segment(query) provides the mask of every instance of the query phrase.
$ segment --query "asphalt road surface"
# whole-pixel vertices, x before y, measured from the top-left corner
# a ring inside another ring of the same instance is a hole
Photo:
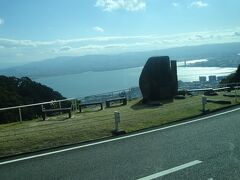
[[[192,180],[201,179],[209,180],[220,179],[240,179],[240,107],[231,111],[212,115],[206,118],[200,118],[185,122],[152,130],[142,132],[139,134],[133,134],[113,139],[108,139],[102,142],[96,142],[75,147],[37,154],[32,154],[6,159],[0,161],[0,180],[17,179],[17,180],[38,179],[105,179],[167,179],[194,179]]]

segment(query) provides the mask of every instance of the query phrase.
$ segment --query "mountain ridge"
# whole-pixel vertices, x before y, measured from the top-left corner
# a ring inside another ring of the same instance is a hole
[[[231,67],[236,67],[240,62],[240,56],[238,55],[240,52],[240,41],[235,43],[213,44],[208,44],[196,46],[188,46],[171,48],[158,50],[135,52],[128,52],[115,55],[104,55],[100,54],[96,55],[72,56],[64,56],[48,59],[42,61],[34,62],[24,65],[0,70],[0,74],[11,76],[22,77],[27,76],[33,78],[64,75],[77,74],[89,71],[104,71],[120,69],[131,68],[143,66],[149,57],[154,56],[161,56],[168,55],[172,59],[174,59],[178,61],[207,58],[209,60],[205,62],[196,63],[190,66]]]

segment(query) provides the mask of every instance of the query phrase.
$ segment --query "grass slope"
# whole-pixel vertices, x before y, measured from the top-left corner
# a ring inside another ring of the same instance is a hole
[[[201,102],[201,95],[197,96],[189,96],[183,100],[174,100],[174,102],[164,104],[163,106],[159,106],[151,107],[139,104],[139,100],[133,100],[128,102],[128,105],[124,106],[118,106],[110,108],[107,108],[101,111],[92,111],[95,109],[84,109],[85,112],[81,113],[77,112],[73,113],[73,117],[70,119],[66,119],[67,115],[65,114],[48,118],[45,122],[40,119],[29,121],[25,121],[22,123],[12,123],[0,125],[0,157],[22,153],[29,152],[76,143],[108,137],[112,136],[111,132],[114,128],[114,111],[119,111],[121,114],[121,129],[124,129],[127,133],[147,128],[158,126],[165,124],[200,115],[202,114],[201,109],[202,109]],[[213,99],[229,100],[233,103],[230,105],[239,104],[240,99],[236,103],[235,98],[223,97],[221,92],[218,96],[210,97]],[[229,106],[220,104],[208,103],[206,107],[211,111],[223,108]]]

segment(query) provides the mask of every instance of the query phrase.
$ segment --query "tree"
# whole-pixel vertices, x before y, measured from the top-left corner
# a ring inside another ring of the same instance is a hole
[[[221,84],[236,83],[240,83],[240,65],[238,65],[238,67],[236,71],[236,72],[231,74],[221,81]]]
[[[47,101],[64,99],[64,97],[58,92],[46,86],[36,82],[32,81],[30,78],[26,77],[20,78],[12,77],[0,76],[0,108],[15,106],[17,106],[27,104],[37,103]],[[8,111],[0,111],[0,123],[11,122],[16,121],[17,118],[18,120],[18,111],[16,110],[10,110]],[[34,107],[30,108],[23,108],[22,111],[22,115],[24,120],[31,119],[35,118],[41,114],[41,108],[39,107]]]

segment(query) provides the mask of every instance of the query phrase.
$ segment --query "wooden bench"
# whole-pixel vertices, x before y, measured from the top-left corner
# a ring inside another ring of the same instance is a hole
[[[79,105],[79,112],[81,113],[83,108],[85,108],[89,106],[98,105],[100,105],[100,110],[103,110],[103,103],[101,102],[95,102],[91,103],[84,103]]]
[[[106,101],[106,107],[111,107],[111,102],[120,102],[121,104],[121,101],[123,105],[127,105],[127,98],[125,97],[120,98],[110,99]]]
[[[67,117],[71,118],[71,106],[70,108],[66,108],[52,109],[43,109],[42,112],[42,117],[44,121],[46,118],[47,113],[52,112],[57,112],[68,113],[69,116]]]

